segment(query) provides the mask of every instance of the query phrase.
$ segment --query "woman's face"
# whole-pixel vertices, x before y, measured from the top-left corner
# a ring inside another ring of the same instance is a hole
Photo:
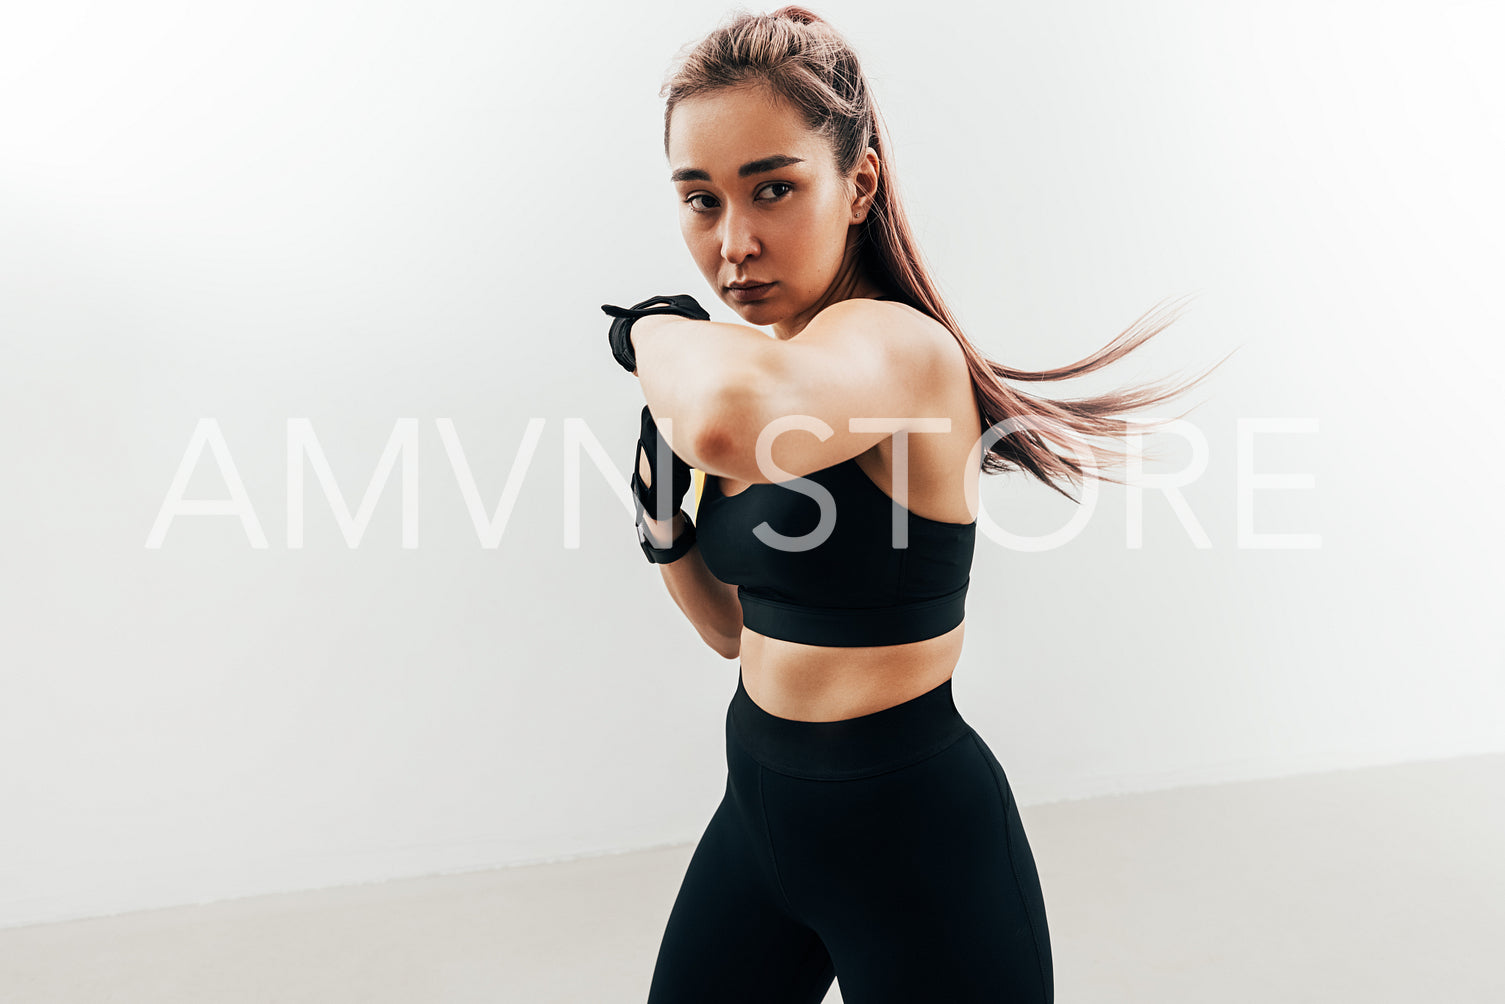
[[[678,198],[681,232],[698,267],[717,295],[751,325],[772,326],[780,339],[792,338],[829,302],[879,291],[867,277],[856,273],[855,241],[877,183],[878,157],[870,148],[849,180],[838,175],[828,141],[807,128],[798,115],[763,86],[744,86],[700,95],[680,102],[671,114],[669,162]],[[768,284],[740,298],[730,285],[749,281]]]

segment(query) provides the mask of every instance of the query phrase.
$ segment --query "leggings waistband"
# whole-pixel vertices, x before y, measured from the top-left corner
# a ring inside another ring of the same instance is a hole
[[[821,780],[838,780],[870,776],[907,766],[943,750],[972,730],[954,704],[950,678],[922,695],[873,713],[837,721],[811,722],[787,719],[769,713],[753,702],[743,685],[739,664],[738,685],[727,712],[727,731],[749,754],[769,769],[793,776]]]

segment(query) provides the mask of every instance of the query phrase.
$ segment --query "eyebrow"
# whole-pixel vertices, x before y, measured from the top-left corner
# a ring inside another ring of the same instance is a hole
[[[744,178],[755,174],[764,173],[794,164],[803,163],[803,159],[787,155],[779,154],[752,161],[742,165],[737,172],[738,178]],[[711,181],[708,171],[697,168],[682,168],[673,172],[670,182],[693,181]]]

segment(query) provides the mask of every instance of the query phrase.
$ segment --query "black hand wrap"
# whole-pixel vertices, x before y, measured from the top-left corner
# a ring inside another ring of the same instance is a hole
[[[688,515],[684,516],[685,528],[669,547],[656,548],[647,534],[645,516],[658,521],[672,521],[692,483],[691,469],[687,463],[673,452],[659,431],[649,408],[645,404],[641,413],[641,430],[633,465],[631,484],[635,504],[638,538],[647,559],[650,563],[668,564],[688,551],[695,541],[695,528]],[[660,448],[669,459],[670,469],[666,478],[658,460]],[[652,487],[641,478],[642,463],[645,456],[649,464]]]
[[[710,320],[710,314],[688,293],[671,296],[656,296],[627,308],[606,304],[600,308],[614,319],[610,326],[608,337],[612,352],[617,361],[630,373],[636,373],[635,351],[630,338],[632,324],[637,318],[653,314],[673,314],[699,320]]]

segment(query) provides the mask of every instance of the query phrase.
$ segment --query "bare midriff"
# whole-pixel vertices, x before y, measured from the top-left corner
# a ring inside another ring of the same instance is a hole
[[[769,637],[743,627],[739,660],[743,684],[752,702],[776,717],[804,721],[836,721],[873,713],[917,697],[942,684],[951,677],[961,653],[965,622],[945,634],[907,644],[864,647],[841,647],[809,645]]]
[[[801,721],[835,721],[873,713],[923,695],[951,678],[962,651],[965,621],[942,635],[910,643],[872,646],[826,646],[805,644],[767,636],[743,626],[740,637],[740,669],[744,687],[754,703],[774,716]],[[960,484],[941,486],[941,476],[928,477],[926,472],[954,471],[962,468],[956,450],[968,451],[980,433],[975,425],[964,433],[965,438],[940,435],[910,438],[911,470],[915,471],[907,508],[922,517],[961,524],[971,521]],[[891,440],[883,442],[857,458],[858,465],[892,498]],[[728,497],[746,489],[747,483],[722,478],[719,490]],[[974,497],[980,469],[968,466]]]

